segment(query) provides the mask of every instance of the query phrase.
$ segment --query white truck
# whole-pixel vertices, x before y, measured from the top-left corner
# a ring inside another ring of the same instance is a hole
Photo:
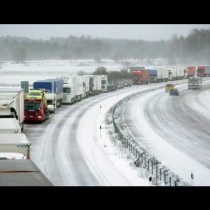
[[[24,94],[23,89],[17,88],[19,89],[13,88],[0,88],[0,117],[2,121],[1,125],[2,124],[4,124],[3,121],[5,118],[5,123],[12,125],[13,123],[16,127],[18,121],[19,126],[17,126],[19,128],[20,127],[23,132],[24,126]]]
[[[77,82],[76,75],[71,75],[69,76],[60,78],[63,80],[63,94],[62,103],[67,104],[71,104],[76,102],[77,101],[76,92],[76,84]]]
[[[97,83],[96,79],[96,75],[89,75],[89,95],[93,95],[92,96],[96,94],[97,92],[97,86],[96,81]]]
[[[81,100],[82,98],[86,97],[86,92],[89,87],[89,79],[88,79],[83,76],[73,75],[68,75],[70,76],[62,77],[61,78],[63,81],[63,94],[62,103],[67,104],[71,104]],[[87,81],[88,83],[86,87],[86,85]],[[86,88],[87,86],[87,89]]]
[[[77,82],[76,83],[76,93],[77,101],[79,101],[83,98],[85,97],[84,82],[84,77],[82,76],[78,76],[77,74],[76,78]]]
[[[97,94],[101,93],[102,84],[101,83],[101,75],[96,75],[96,92]]]
[[[189,77],[188,80],[188,89],[201,89],[202,87],[202,78],[200,77]]]
[[[108,79],[107,75],[101,75],[101,92],[108,92]]]
[[[84,87],[85,97],[88,97],[89,95],[90,88],[89,79],[89,75],[83,75],[84,83]]]
[[[17,153],[22,154],[24,155],[24,159],[30,159],[30,145],[31,145],[26,136],[24,133],[15,133],[17,134],[9,133],[5,133],[1,134],[0,132],[0,153],[4,154],[5,155],[7,153]]]

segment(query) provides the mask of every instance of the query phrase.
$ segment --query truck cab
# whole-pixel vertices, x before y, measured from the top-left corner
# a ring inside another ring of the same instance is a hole
[[[28,94],[26,96],[24,103],[25,113],[24,111],[25,117],[25,122],[42,122],[49,118],[49,111],[47,107],[47,102],[45,92],[42,90],[30,90]]]

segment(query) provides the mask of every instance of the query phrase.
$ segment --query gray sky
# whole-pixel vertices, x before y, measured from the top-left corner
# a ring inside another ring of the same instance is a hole
[[[192,29],[196,28],[201,29],[210,29],[210,24],[0,24],[0,36],[16,36],[27,37],[33,39],[48,39],[53,36],[54,37],[62,37],[66,38],[71,35],[76,36],[89,35],[93,38],[102,38],[125,39],[141,39],[150,41],[157,40],[166,40],[170,39],[173,34],[182,35],[186,37]]]

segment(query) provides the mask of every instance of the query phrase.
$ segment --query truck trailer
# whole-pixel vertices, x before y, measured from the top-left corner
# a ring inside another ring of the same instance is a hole
[[[60,78],[63,80],[63,94],[62,103],[67,104],[71,104],[76,102],[77,101],[76,92],[76,84],[77,82],[76,75],[70,75],[68,76]]]
[[[29,141],[24,133],[0,133],[0,153],[19,153],[24,155],[25,157],[25,159],[30,159],[30,145],[31,145]]]
[[[101,75],[101,92],[108,92],[108,76],[106,75]]]
[[[135,70],[131,72],[132,77],[133,85],[139,85],[148,84],[150,80],[150,75],[149,70]]]
[[[197,76],[200,77],[209,77],[210,75],[210,66],[198,66],[197,69]]]
[[[23,159],[19,160],[0,160],[1,164],[0,165],[0,186],[53,186],[51,182],[48,179],[32,160],[28,160]]]
[[[0,118],[13,118],[12,122],[13,121],[16,120],[19,124],[22,131],[23,131],[24,127],[24,94],[23,89],[17,88],[0,88]]]
[[[33,84],[33,89],[38,89],[45,90],[46,93],[47,103],[48,108],[51,113],[54,113],[57,108],[58,107],[62,105],[63,91],[63,80],[61,79],[45,79],[47,80],[43,80],[35,81]]]

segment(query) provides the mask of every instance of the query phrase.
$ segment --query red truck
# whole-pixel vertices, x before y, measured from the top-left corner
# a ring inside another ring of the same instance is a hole
[[[197,76],[200,77],[206,77],[210,76],[210,66],[198,66],[197,69]]]
[[[139,85],[148,84],[150,80],[150,75],[149,70],[133,70],[131,73],[132,77],[133,85]]]
[[[191,66],[187,67],[187,76],[188,78],[194,76],[195,75],[196,67],[194,66]]]
[[[24,105],[25,109],[24,113],[25,117],[25,122],[42,122],[49,118],[49,111],[47,107],[47,103],[46,99],[45,92],[41,90],[30,90],[29,93],[24,101]]]

